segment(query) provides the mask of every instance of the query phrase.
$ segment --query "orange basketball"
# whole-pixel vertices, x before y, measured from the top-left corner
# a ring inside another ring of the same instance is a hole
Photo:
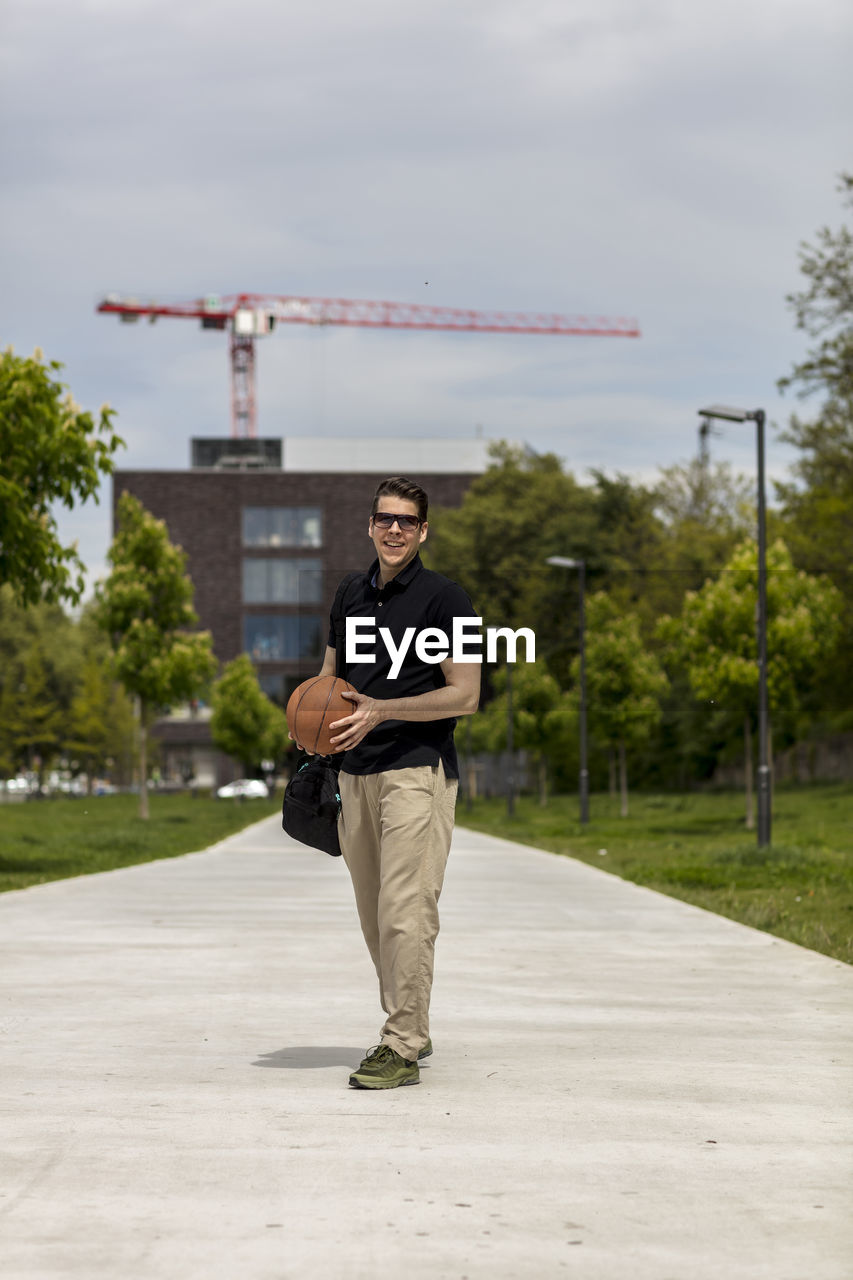
[[[328,725],[352,714],[356,704],[340,696],[343,691],[356,692],[353,686],[343,679],[333,676],[313,677],[299,685],[290,696],[286,710],[286,716],[289,730],[292,736],[306,751],[323,755],[332,754]]]

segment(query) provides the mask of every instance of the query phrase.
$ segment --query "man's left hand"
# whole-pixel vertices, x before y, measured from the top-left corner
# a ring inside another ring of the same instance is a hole
[[[386,718],[381,712],[381,703],[365,694],[345,691],[340,696],[354,702],[354,711],[350,716],[331,723],[328,727],[332,733],[331,745],[335,753],[352,749],[360,743],[364,737]]]

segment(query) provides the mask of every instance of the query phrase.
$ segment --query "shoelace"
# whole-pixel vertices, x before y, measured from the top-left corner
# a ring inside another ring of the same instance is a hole
[[[387,1044],[380,1044],[367,1051],[366,1058],[368,1060],[380,1062],[384,1060],[394,1052]]]

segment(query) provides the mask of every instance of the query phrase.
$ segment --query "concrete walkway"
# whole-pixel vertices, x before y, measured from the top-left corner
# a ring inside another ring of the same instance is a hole
[[[356,1280],[385,1275],[427,1280],[574,1276],[584,1280],[847,1280],[853,1275],[850,1063],[853,969],[628,883],[583,864],[457,829],[444,895],[432,1024],[436,1053],[422,1068],[421,1086],[380,1093],[347,1090],[347,1071],[376,1039],[381,1018],[343,864],[288,842],[273,818],[201,853],[0,896],[0,1096],[0,1271],[6,1280],[79,1276],[89,1280]]]

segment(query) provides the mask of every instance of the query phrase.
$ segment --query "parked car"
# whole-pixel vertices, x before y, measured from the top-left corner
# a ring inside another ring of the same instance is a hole
[[[15,777],[4,781],[0,779],[0,800],[17,802],[26,800],[32,791],[31,782],[25,777]]]
[[[269,789],[263,781],[256,779],[239,779],[219,788],[216,792],[217,798],[239,798],[244,799],[261,798],[265,799],[269,797]]]
[[[26,794],[33,789],[33,785],[30,779],[24,776],[17,777],[8,779],[5,783],[6,790],[10,793],[16,793]]]

